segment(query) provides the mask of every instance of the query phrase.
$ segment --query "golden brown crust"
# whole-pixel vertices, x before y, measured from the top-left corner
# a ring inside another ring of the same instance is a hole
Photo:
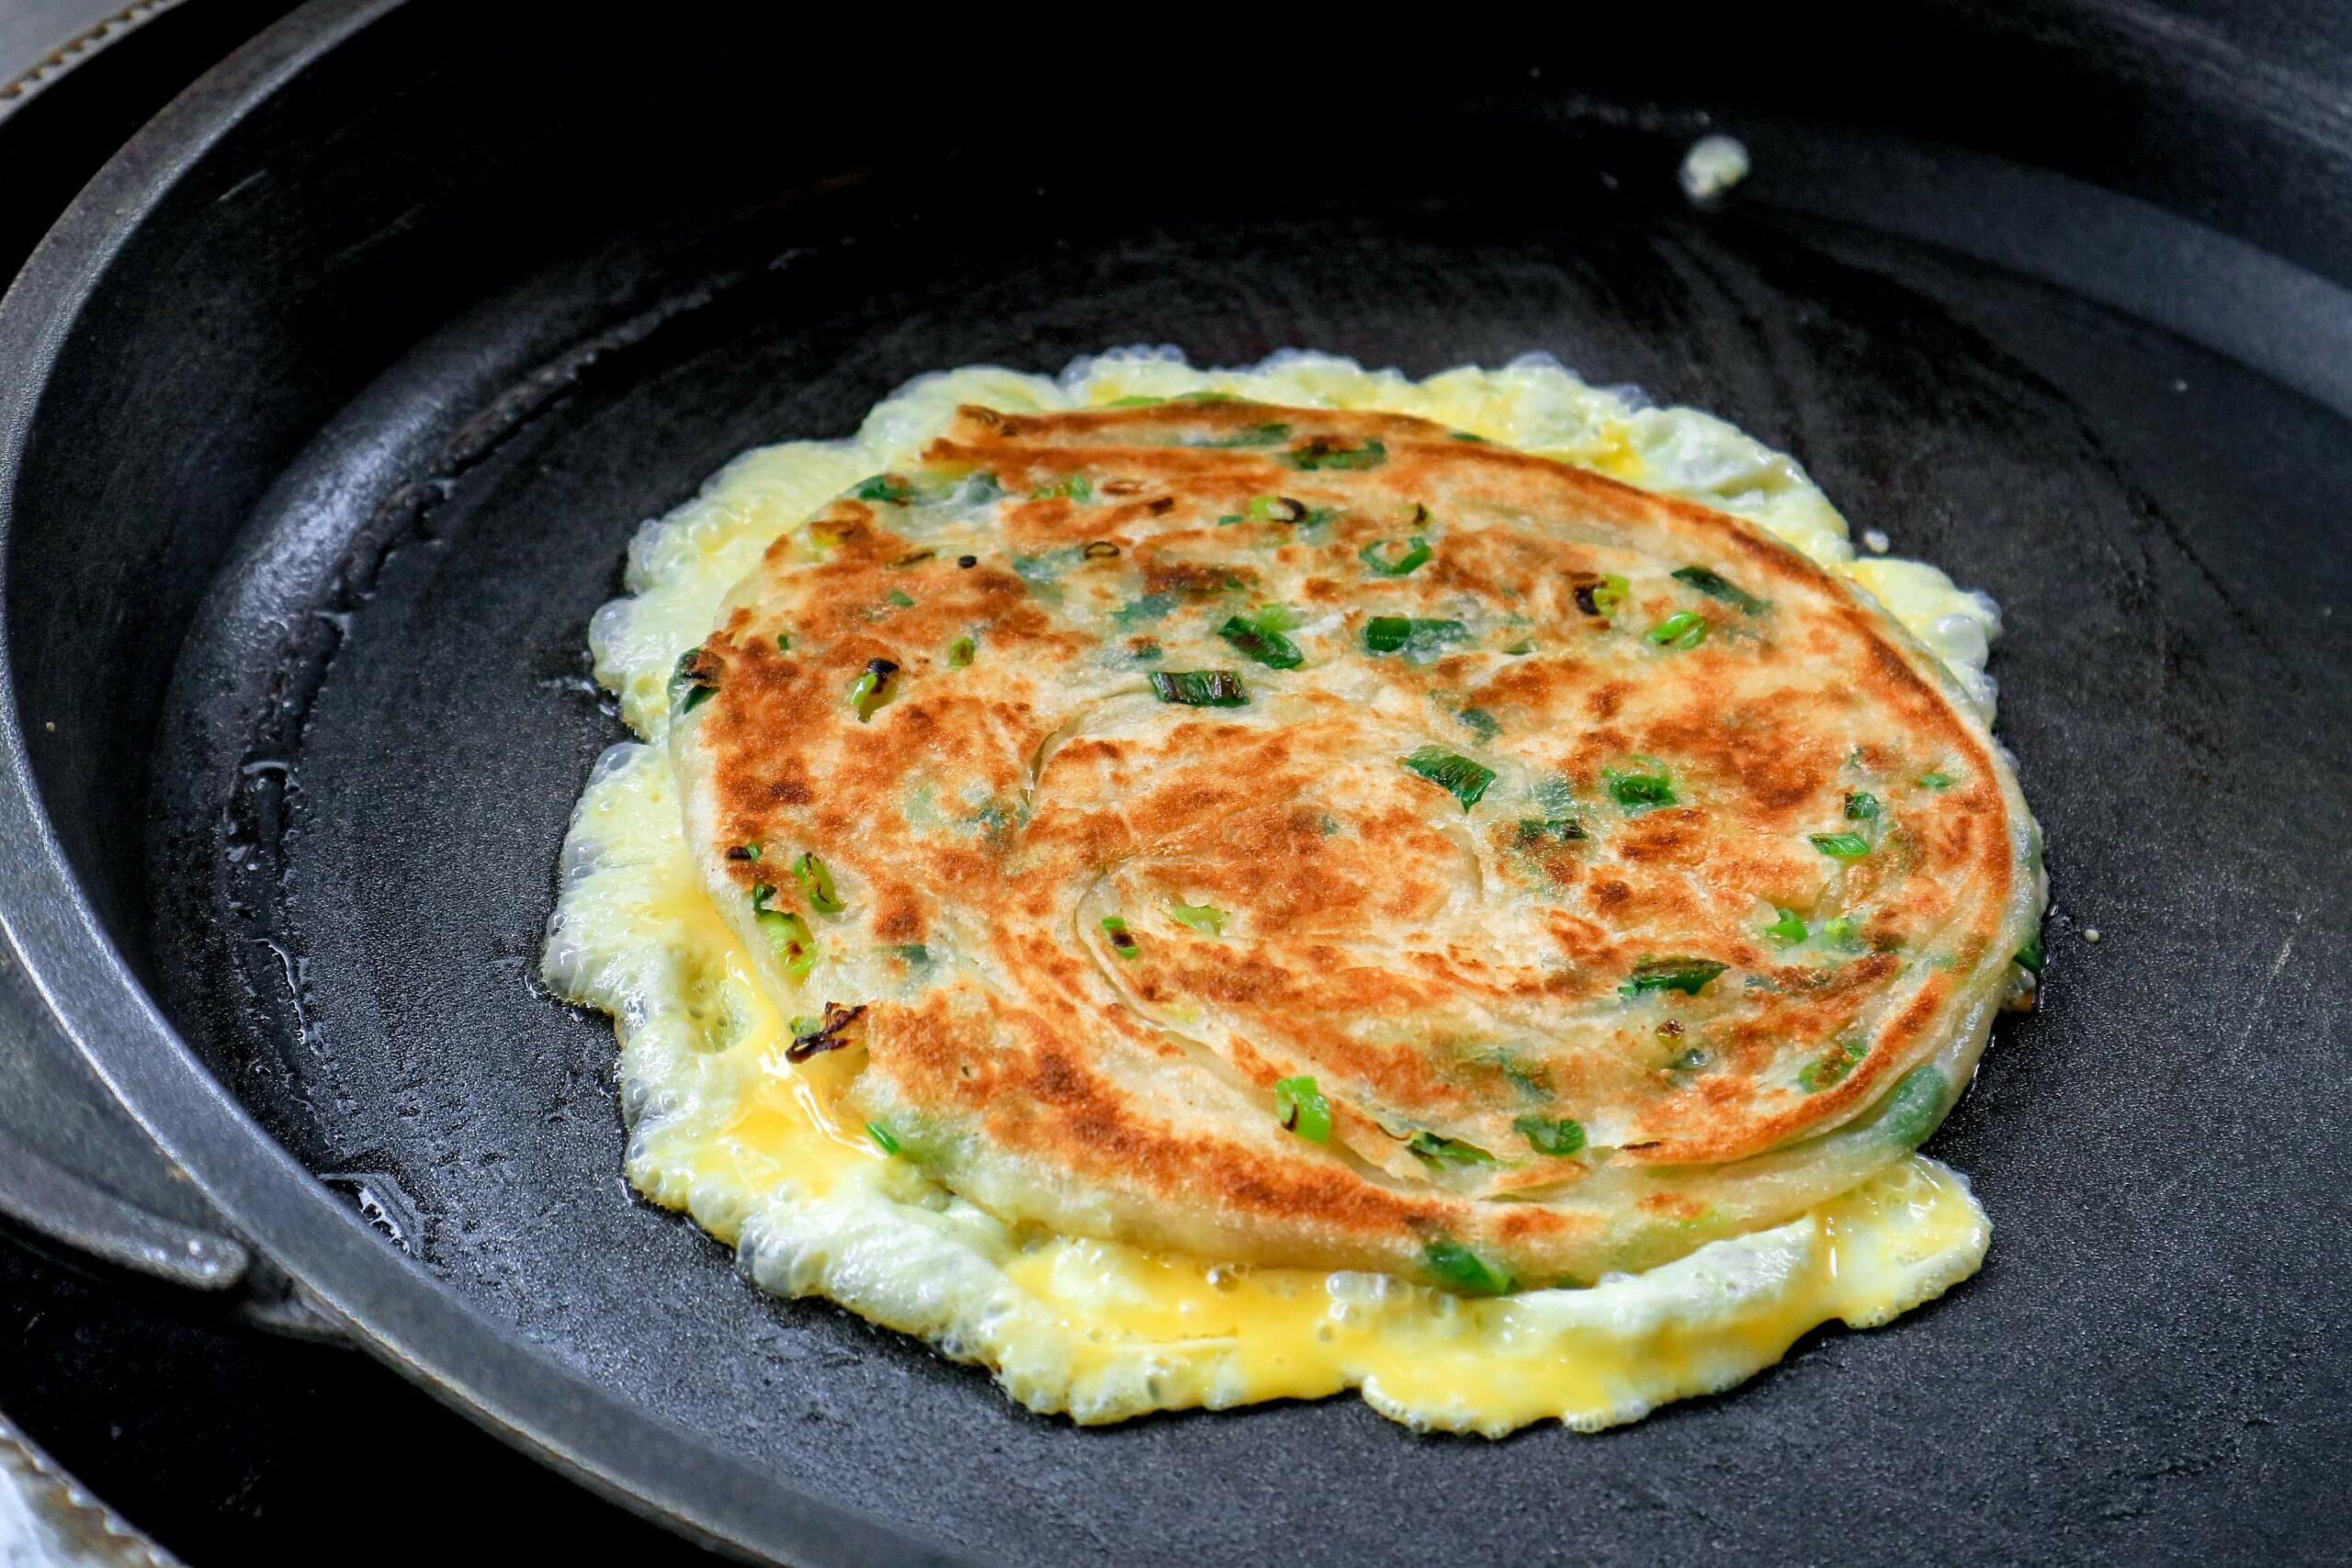
[[[754,901],[811,920],[821,953],[808,996],[868,1007],[856,1095],[976,1200],[1045,1221],[1262,1259],[1398,1265],[1437,1236],[1475,1240],[1537,1275],[1577,1274],[1627,1255],[1626,1224],[1702,1231],[1714,1210],[1672,1182],[1673,1168],[1725,1167],[1848,1121],[1950,1039],[2007,954],[2025,843],[2003,763],[1928,659],[1846,584],[1739,520],[1403,417],[1224,402],[1029,416],[967,408],[914,474],[885,477],[775,546],[695,661],[716,692],[680,726],[682,765],[722,900],[747,923]],[[1329,1143],[1286,1134],[1271,1114],[1276,1080],[1311,1076],[1331,1105]],[[1153,672],[1229,671],[1249,697],[1230,708],[1157,701]],[[1428,747],[1492,770],[1474,804],[1404,761]],[[804,897],[785,865],[818,854],[842,887],[838,914]],[[1374,615],[1437,622],[1398,649],[1374,646]],[[1578,1122],[1587,1152],[1555,1158],[1529,1130]],[[1674,989],[1642,988],[1645,963],[1705,960]],[[1854,832],[1861,856],[1833,859],[1811,836]],[[1672,798],[1648,802],[1623,781],[1657,773]],[[885,669],[859,717],[852,685]]]

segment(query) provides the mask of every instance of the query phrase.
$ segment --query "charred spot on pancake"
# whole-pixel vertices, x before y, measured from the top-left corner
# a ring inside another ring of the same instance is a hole
[[[867,1011],[864,1004],[853,1007],[835,1002],[826,1002],[821,1019],[812,1021],[811,1027],[795,1035],[786,1053],[787,1059],[795,1063],[803,1062],[815,1055],[842,1049],[852,1043],[847,1032]]]
[[[680,714],[691,712],[718,692],[722,667],[717,656],[703,647],[695,647],[681,656],[675,666],[671,683],[673,702]]]
[[[1175,559],[1157,555],[1143,569],[1143,584],[1146,594],[1173,594],[1190,598],[1209,598],[1249,588],[1259,575],[1254,569],[1240,564]]]

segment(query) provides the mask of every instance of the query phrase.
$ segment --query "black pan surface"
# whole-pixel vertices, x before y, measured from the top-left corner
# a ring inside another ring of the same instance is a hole
[[[1953,148],[1930,149],[1755,107],[1731,127],[1747,138],[1758,173],[1733,202],[1695,210],[1671,172],[1704,116],[1644,100],[1532,86],[1430,97],[1351,159],[1272,157],[1248,137],[1193,128],[1139,190],[1134,146],[967,136],[862,147],[863,157],[729,155],[650,194],[629,171],[583,215],[609,118],[484,109],[492,72],[436,61],[412,12],[307,62],[301,83],[187,175],[103,284],[119,314],[40,413],[7,541],[8,649],[29,756],[66,863],[102,926],[192,1050],[261,1126],[380,1236],[330,1235],[286,1162],[231,1145],[225,1109],[127,1044],[85,1040],[209,1192],[296,1276],[460,1402],[531,1430],[641,1503],[758,1550],[822,1559],[877,1552],[857,1518],[960,1556],[1009,1562],[2323,1560],[2346,1520],[2335,1472],[2352,1436],[2343,1337],[2348,1039],[2335,981],[2352,961],[2352,376],[2305,351],[2352,321],[2337,285],[2157,209]],[[1950,1298],[1870,1335],[1815,1334],[1740,1391],[1596,1438],[1542,1429],[1501,1442],[1414,1437],[1346,1398],[1092,1430],[1027,1416],[983,1376],[819,1303],[776,1303],[741,1282],[704,1236],[632,1199],[621,1178],[607,1024],[549,999],[532,980],[565,818],[598,750],[625,733],[585,678],[584,627],[633,529],[747,446],[847,433],[872,402],[924,370],[980,360],[1047,372],[1091,350],[1173,343],[1200,364],[1308,344],[1421,373],[1543,349],[1580,370],[1719,413],[1797,455],[1859,527],[2000,601],[2002,732],[2047,829],[2056,898],[2040,1013],[2002,1025],[1973,1089],[1929,1151],[1971,1174],[1997,1226],[1986,1270]],[[170,408],[134,372],[164,352],[283,339],[277,362],[166,358]],[[429,177],[420,168],[485,128],[543,146]],[[342,147],[287,151],[345,94]],[[321,171],[375,171],[382,197],[355,196]]]

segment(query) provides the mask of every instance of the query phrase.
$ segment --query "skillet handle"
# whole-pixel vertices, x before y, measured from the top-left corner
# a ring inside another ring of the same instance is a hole
[[[51,1022],[6,947],[0,945],[0,1215],[90,1260],[201,1293],[254,1325],[311,1338],[344,1338],[331,1317],[307,1303],[273,1266],[244,1242],[146,1134]]]
[[[231,1291],[244,1280],[254,1262],[250,1248],[229,1235],[151,1212],[53,1160],[9,1131],[0,1127],[0,1212],[28,1228],[98,1260],[194,1290],[209,1292]]]
[[[88,1259],[209,1296],[237,1317],[256,1327],[307,1339],[341,1342],[347,1338],[342,1327],[213,1215],[207,1224],[150,1209],[49,1156],[6,1126],[0,1124],[0,1215]],[[183,1210],[202,1202],[191,1193],[179,1196],[173,1207]],[[141,1153],[160,1163],[161,1155],[148,1148]]]

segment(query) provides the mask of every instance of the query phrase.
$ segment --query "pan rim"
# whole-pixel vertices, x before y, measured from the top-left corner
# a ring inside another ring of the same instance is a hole
[[[817,1495],[700,1439],[563,1363],[396,1253],[279,1145],[199,1063],[134,976],[66,861],[34,775],[7,646],[7,553],[28,435],[52,369],[79,317],[130,236],[187,173],[240,122],[314,64],[401,9],[408,0],[310,0],[204,74],[115,152],[49,231],[0,301],[0,840],[18,850],[0,862],[0,957],[18,964],[61,1032],[140,1126],[233,1226],[368,1352],[510,1444],[605,1496],[704,1543],[786,1562],[971,1562],[969,1553]]]

